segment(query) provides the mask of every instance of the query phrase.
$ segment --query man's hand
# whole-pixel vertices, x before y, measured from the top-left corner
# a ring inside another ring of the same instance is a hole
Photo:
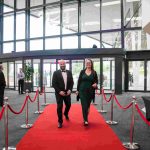
[[[97,84],[95,82],[92,86],[93,88],[97,88]]]
[[[79,93],[77,90],[75,94],[78,95]]]
[[[60,91],[59,94],[62,96],[66,96],[65,92],[64,91]]]
[[[71,90],[68,90],[67,92],[67,96],[69,96],[71,94]]]

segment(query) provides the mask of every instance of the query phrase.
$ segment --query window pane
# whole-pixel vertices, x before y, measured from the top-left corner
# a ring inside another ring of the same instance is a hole
[[[14,11],[14,0],[4,0],[4,5],[5,3],[4,8],[4,13],[12,11]]]
[[[128,80],[129,78],[128,82],[129,86],[129,90],[144,90],[144,61],[131,61],[130,63],[129,61],[129,65]]]
[[[51,3],[61,1],[59,0],[46,0],[46,3]]]
[[[121,48],[121,33],[119,32],[114,32],[110,33],[103,33],[102,36],[102,47],[105,48]]]
[[[16,42],[16,52],[26,51],[25,50],[25,41],[20,41]]]
[[[73,4],[69,5],[63,5],[63,26],[62,30],[63,34],[75,33],[78,32],[78,4]]]
[[[78,37],[76,36],[66,36],[68,37],[63,37],[62,41],[62,45],[63,49],[76,48],[78,48]]]
[[[14,15],[12,14],[13,15],[5,16],[4,15],[3,26],[3,39],[4,41],[13,40],[14,38]]]
[[[100,48],[100,34],[85,34],[87,35],[82,35],[81,38],[81,48]]]
[[[8,42],[10,43],[3,43],[3,53],[12,53],[10,52],[14,51],[14,43],[12,42]]]
[[[30,0],[30,5],[31,7],[34,6],[42,5],[43,4],[43,0]]]
[[[43,9],[33,9],[35,10],[31,10],[30,15],[30,38],[35,37],[42,37],[43,35]]]
[[[46,10],[46,19],[45,21],[46,25],[45,34],[46,36],[55,35],[60,35],[60,7],[55,8],[49,7],[47,7]]]
[[[143,31],[139,30],[135,31],[129,31],[125,32],[125,49],[128,50],[145,50],[149,48],[150,48],[150,44],[147,42],[150,41],[150,40],[149,36],[144,33]]]
[[[25,12],[20,12],[22,13],[17,13],[16,16],[16,39],[25,39]]]
[[[48,38],[50,39],[45,39],[45,49],[47,50],[60,49],[60,38]]]
[[[147,64],[147,90],[149,90],[150,92],[150,61],[148,61]]]
[[[99,0],[94,0],[96,1],[88,2],[82,2],[81,5],[81,30],[82,32],[91,31],[95,31],[100,30],[100,7],[98,6],[99,4]]]
[[[102,0],[102,30],[108,29],[112,29],[121,28],[121,11],[120,0],[115,1],[113,0],[114,1],[110,0]]]
[[[16,5],[17,9],[21,9],[25,8],[25,1],[27,0],[17,0],[17,7]]]
[[[30,50],[32,51],[36,50],[34,51],[39,50],[43,50],[43,40],[30,40]]]
[[[139,0],[124,0],[124,23],[125,27],[129,28],[132,27],[137,27],[142,25],[141,12],[141,1]]]

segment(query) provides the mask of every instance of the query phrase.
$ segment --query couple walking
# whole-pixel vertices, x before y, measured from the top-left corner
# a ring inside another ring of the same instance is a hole
[[[63,100],[64,102],[66,107],[65,108],[64,115],[67,121],[68,119],[69,121],[69,116],[68,116],[71,105],[71,92],[74,84],[72,75],[71,71],[67,70],[66,69],[66,63],[64,60],[60,60],[59,62],[60,70],[55,71],[53,75],[52,84],[55,90],[55,94],[57,103],[57,107],[58,123],[58,128],[62,128],[63,120],[63,111],[62,113],[63,105]],[[92,60],[88,59],[86,59],[85,62],[85,69],[81,71],[78,80],[77,89],[76,93],[79,101],[79,97],[81,101],[81,102],[84,125],[87,126],[88,126],[88,115],[90,107],[90,104],[93,99],[95,95],[95,90],[97,87],[98,81],[97,74],[93,67],[93,63]]]

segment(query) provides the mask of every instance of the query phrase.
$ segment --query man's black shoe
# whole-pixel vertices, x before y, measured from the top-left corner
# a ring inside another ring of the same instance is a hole
[[[62,128],[62,123],[58,123],[58,128]]]
[[[66,120],[70,121],[69,120],[69,119],[68,115],[65,115]]]

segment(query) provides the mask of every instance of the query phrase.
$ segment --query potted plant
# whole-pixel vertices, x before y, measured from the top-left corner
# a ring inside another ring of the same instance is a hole
[[[24,89],[26,90],[27,88],[29,91],[29,92],[33,91],[32,86],[32,78],[34,71],[34,70],[29,62],[28,64],[26,64],[24,69],[25,79]]]

